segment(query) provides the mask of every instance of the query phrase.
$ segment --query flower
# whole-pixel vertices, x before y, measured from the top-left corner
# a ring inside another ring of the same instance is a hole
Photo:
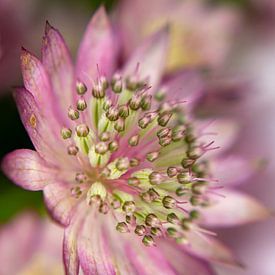
[[[43,190],[46,204],[53,218],[65,227],[63,249],[66,274],[78,274],[80,268],[86,274],[184,274],[214,274],[208,261],[237,264],[236,257],[203,226],[227,226],[251,222],[268,216],[266,209],[252,198],[239,192],[228,189],[221,192],[216,177],[221,175],[222,185],[230,185],[247,179],[253,172],[251,166],[238,156],[230,156],[225,153],[235,136],[236,125],[223,120],[215,124],[223,129],[224,136],[219,136],[217,144],[223,147],[219,156],[208,132],[213,130],[206,121],[197,121],[192,112],[202,89],[202,81],[194,71],[186,71],[164,80],[162,76],[165,66],[165,56],[167,52],[168,28],[163,28],[143,43],[121,69],[116,65],[119,47],[103,7],[96,13],[89,24],[80,46],[75,68],[73,67],[67,47],[60,33],[47,23],[42,49],[42,62],[23,48],[21,59],[24,83],[25,87],[16,89],[15,98],[22,120],[31,138],[36,150],[17,150],[4,157],[2,168],[13,181],[27,190]],[[220,192],[226,196],[221,198]]]
[[[185,1],[169,0],[154,0],[150,1],[138,0],[129,1],[125,0],[120,2],[117,13],[117,19],[122,38],[125,53],[128,56],[133,48],[139,45],[140,40],[167,23],[171,24],[171,41],[167,63],[167,70],[176,70],[186,66],[193,66],[211,68],[218,68],[223,65],[230,52],[234,34],[235,36],[240,24],[240,16],[238,11],[228,6],[211,6],[203,0],[189,0]]]
[[[0,258],[2,263],[0,267],[0,274],[4,275],[9,274],[31,275],[32,274],[40,275],[45,274],[59,275],[63,273],[62,254],[60,248],[62,244],[62,228],[61,228],[45,219],[41,219],[35,214],[31,212],[23,212],[7,224],[0,227]]]

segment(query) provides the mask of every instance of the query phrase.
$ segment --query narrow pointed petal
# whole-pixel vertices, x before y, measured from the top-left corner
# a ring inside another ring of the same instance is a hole
[[[237,155],[228,155],[230,156],[213,159],[211,163],[211,170],[214,172],[213,176],[218,179],[221,185],[226,186],[240,184],[249,179],[256,171],[256,169],[254,169],[253,165],[249,163],[249,161]],[[234,173],[231,172],[234,171]]]
[[[63,241],[63,259],[66,275],[78,275],[79,273],[79,260],[78,256],[77,249],[78,236],[80,236],[84,221],[86,217],[86,211],[80,207],[79,208],[80,211],[76,212],[76,214],[74,218],[72,223],[65,229]]]
[[[98,76],[98,68],[100,73],[104,75],[109,76],[113,73],[116,59],[116,43],[114,39],[110,23],[106,14],[105,8],[101,7],[95,14],[92,18],[87,28],[80,46],[77,59],[76,70],[77,77],[82,81],[90,88],[93,81],[95,81]]]
[[[168,44],[168,35],[169,37],[168,27],[165,27],[150,37],[134,52],[132,56],[126,64],[122,72],[126,75],[131,75],[135,73],[138,65],[138,72],[141,79],[149,79],[149,85],[153,87],[153,89],[156,88],[160,81],[160,79],[164,71],[165,66],[165,62]]]
[[[190,242],[190,244],[183,247],[185,249],[190,253],[207,261],[210,261],[219,263],[232,265],[237,266],[241,266],[241,264],[236,258],[232,251],[227,247],[215,238],[213,237],[204,236],[200,236],[194,233],[195,232],[191,232],[188,234],[188,238]]]
[[[67,183],[59,183],[55,182],[48,185],[44,188],[43,192],[46,205],[53,219],[62,225],[67,226],[70,224],[71,219],[75,212],[79,201],[71,195],[70,188]]]
[[[40,61],[36,57],[26,50],[22,48],[21,57],[21,66],[25,88],[33,95],[42,113],[46,116],[55,116],[56,118],[61,119],[60,110],[57,108],[56,99],[52,91],[52,88],[50,83],[49,78],[44,67]]]
[[[270,212],[259,202],[255,199],[245,194],[236,191],[230,190],[222,190],[221,194],[225,196],[225,198],[217,198],[217,202],[211,206],[204,209],[203,214],[202,223],[208,226],[219,227],[223,227],[240,225],[248,223],[254,222],[268,218],[270,216]]]
[[[54,117],[50,116],[42,116],[38,105],[34,97],[30,92],[23,88],[20,88],[15,91],[14,97],[23,123],[39,155],[43,158],[48,162],[61,164],[68,165],[72,162],[64,153],[66,149],[59,133],[60,129]]]
[[[61,34],[47,22],[46,24],[45,33],[42,44],[42,62],[48,74],[51,81],[53,92],[55,95],[57,100],[63,111],[65,115],[68,108],[72,103],[74,88],[74,71],[72,62],[70,54],[66,44]]]
[[[49,183],[53,181],[56,176],[56,172],[57,172],[54,168],[50,168],[40,156],[34,151],[26,149],[22,149],[20,150],[16,150],[12,152],[5,156],[2,162],[2,169],[7,176],[13,181],[20,186],[25,189],[34,191],[41,190]]]
[[[82,270],[85,275],[94,274],[100,274],[113,275],[117,274],[112,262],[112,255],[110,254],[110,250],[108,242],[108,238],[104,229],[103,231],[102,222],[98,218],[96,226],[93,226],[94,220],[94,212],[92,212],[89,217],[87,217],[85,224],[82,231],[82,235],[79,241],[78,247],[78,251],[80,263]]]

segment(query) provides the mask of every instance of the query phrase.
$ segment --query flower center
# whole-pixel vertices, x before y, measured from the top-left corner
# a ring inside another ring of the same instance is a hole
[[[155,238],[166,236],[173,238],[179,242],[186,242],[186,235],[189,230],[196,227],[194,221],[198,218],[200,208],[208,205],[212,179],[209,175],[208,162],[200,159],[208,150],[216,149],[211,147],[212,143],[208,144],[199,144],[199,136],[196,132],[187,111],[182,108],[183,102],[165,102],[166,90],[161,89],[152,96],[151,89],[144,79],[140,79],[137,73],[124,78],[120,74],[115,74],[110,82],[103,76],[98,77],[89,93],[85,84],[79,81],[76,86],[77,98],[76,106],[69,106],[68,115],[74,127],[61,129],[62,138],[68,141],[67,153],[73,157],[80,163],[81,171],[76,171],[74,185],[71,190],[71,194],[77,199],[86,199],[87,204],[96,207],[101,214],[108,214],[111,210],[118,222],[116,229],[122,233],[133,231],[142,238],[142,242],[147,246],[155,245]]]

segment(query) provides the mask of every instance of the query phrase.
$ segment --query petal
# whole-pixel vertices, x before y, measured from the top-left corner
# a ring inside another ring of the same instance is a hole
[[[14,219],[9,223],[7,225],[3,225],[0,230],[0,258],[1,256],[0,274],[19,274],[19,271],[25,266],[26,262],[30,261],[34,253],[37,249],[37,243],[38,233],[41,229],[41,225],[37,216],[30,213],[22,213]],[[14,259],[16,254],[16,260]]]
[[[79,211],[75,214],[74,218],[69,226],[65,229],[63,241],[63,259],[65,270],[67,275],[78,275],[79,273],[79,260],[77,252],[77,240],[80,235],[81,230],[85,219],[86,217],[86,212],[80,207],[79,206]]]
[[[135,73],[138,65],[138,71],[140,79],[149,79],[149,83],[155,90],[158,85],[163,74],[165,66],[165,59],[167,51],[169,34],[167,26],[150,37],[134,52],[132,56],[126,64],[122,72],[126,75],[131,75]]]
[[[197,235],[193,232],[188,233],[188,239],[191,243],[188,245],[183,246],[183,249],[189,252],[190,253],[208,261],[211,261],[224,264],[228,264],[236,266],[241,266],[240,262],[235,257],[230,249],[220,242],[215,238],[206,236],[201,236]]]
[[[2,164],[2,168],[9,178],[24,189],[36,191],[41,190],[49,183],[53,181],[56,176],[56,170],[49,167],[41,157],[35,151],[24,149],[16,150],[10,153],[4,157]]]
[[[71,190],[70,192],[71,186],[67,183],[59,183],[55,182],[48,185],[44,188],[43,192],[46,205],[53,219],[62,225],[67,226],[69,225],[73,215],[75,213],[77,205],[78,205],[79,201],[71,195]]]
[[[210,143],[210,142],[214,141],[214,147],[220,147],[216,150],[210,151],[206,154],[207,158],[215,156],[221,154],[227,150],[232,146],[236,139],[239,131],[239,126],[236,121],[228,119],[217,119],[212,121],[208,120],[203,120],[199,121],[199,128],[201,128],[201,133],[202,135],[199,140],[206,144]]]
[[[25,88],[33,95],[40,109],[40,112],[49,117],[53,116],[57,118],[57,119],[61,119],[60,109],[56,108],[56,99],[53,93],[48,76],[42,64],[36,57],[26,50],[22,48],[21,57],[21,65],[24,83]]]
[[[213,171],[213,176],[224,186],[232,185],[241,183],[249,179],[256,171],[256,169],[253,169],[252,165],[249,164],[248,160],[245,159],[237,155],[230,155],[228,156],[219,158],[211,160],[211,171]]]
[[[112,262],[112,258],[110,254],[110,249],[107,238],[105,229],[103,231],[102,223],[99,219],[98,214],[93,211],[90,215],[86,220],[85,224],[81,233],[81,237],[78,244],[78,253],[81,267],[85,275],[94,274],[100,274],[113,275],[117,274]],[[96,226],[94,226],[94,221],[96,217],[97,221]]]
[[[88,25],[79,49],[76,68],[77,68],[77,77],[82,81],[90,88],[93,80],[94,82],[98,76],[98,68],[100,73],[109,76],[113,73],[116,59],[116,47],[115,42],[111,28],[111,26],[104,8],[102,6],[95,14]]]
[[[32,142],[40,156],[46,160],[47,162],[56,163],[67,165],[73,164],[71,159],[66,154],[66,148],[63,140],[61,139],[58,127],[54,117],[50,116],[42,116],[41,111],[35,100],[33,95],[30,92],[23,88],[21,88],[16,90],[15,95],[14,93],[16,103],[23,123],[32,141]]]
[[[50,78],[54,94],[60,105],[65,115],[69,106],[73,103],[72,100],[74,89],[74,71],[72,62],[70,54],[66,44],[61,34],[47,22],[45,30],[45,34],[43,38],[42,51],[42,62]]]
[[[270,215],[269,211],[260,203],[255,199],[245,194],[231,190],[224,190],[220,193],[226,197],[222,198],[217,198],[215,203],[211,206],[205,208],[202,214],[203,216],[201,222],[205,225],[209,226],[218,227],[235,226],[258,221],[269,217]]]
[[[186,107],[190,108],[197,100],[201,97],[204,86],[203,80],[200,75],[194,71],[188,70],[185,70],[173,75],[161,85],[161,90],[165,91],[165,100],[169,101],[173,101],[186,100]]]
[[[215,274],[213,270],[210,265],[205,261],[193,255],[190,255],[186,252],[181,249],[180,249],[172,243],[170,242],[164,241],[162,242],[158,242],[158,244],[157,244],[159,248],[164,254],[166,258],[177,272],[176,274],[182,274],[183,269],[184,271],[184,275],[204,274],[205,275],[213,275]]]

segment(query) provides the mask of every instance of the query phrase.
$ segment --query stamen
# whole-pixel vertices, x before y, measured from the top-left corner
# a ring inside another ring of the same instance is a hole
[[[72,133],[71,129],[63,127],[61,131],[61,136],[62,134],[63,139],[67,139],[71,138],[72,134]]]
[[[131,137],[130,137],[128,141],[129,145],[132,146],[137,146],[139,141],[139,135],[135,135]]]
[[[127,224],[124,222],[119,222],[116,227],[116,230],[121,233],[126,233],[130,232],[130,231]]]
[[[146,232],[146,227],[143,225],[137,225],[134,232],[139,236],[144,236]]]
[[[79,95],[83,95],[87,92],[87,88],[85,84],[83,82],[79,81],[77,81],[76,84],[76,90]]]
[[[76,126],[76,132],[78,137],[85,137],[89,134],[89,130],[88,126],[84,124],[79,124],[81,125]]]
[[[144,245],[149,247],[151,246],[155,246],[155,243],[153,237],[149,235],[147,235],[143,237],[142,241]]]
[[[79,100],[78,98],[77,105],[77,110],[79,111],[83,111],[87,108],[87,104],[84,98],[80,98]]]
[[[69,107],[68,111],[68,115],[71,120],[77,120],[79,117],[79,113],[76,109],[75,111],[72,107]]]
[[[67,149],[68,154],[71,155],[76,155],[77,154],[79,150],[77,146],[73,145],[69,145]]]

